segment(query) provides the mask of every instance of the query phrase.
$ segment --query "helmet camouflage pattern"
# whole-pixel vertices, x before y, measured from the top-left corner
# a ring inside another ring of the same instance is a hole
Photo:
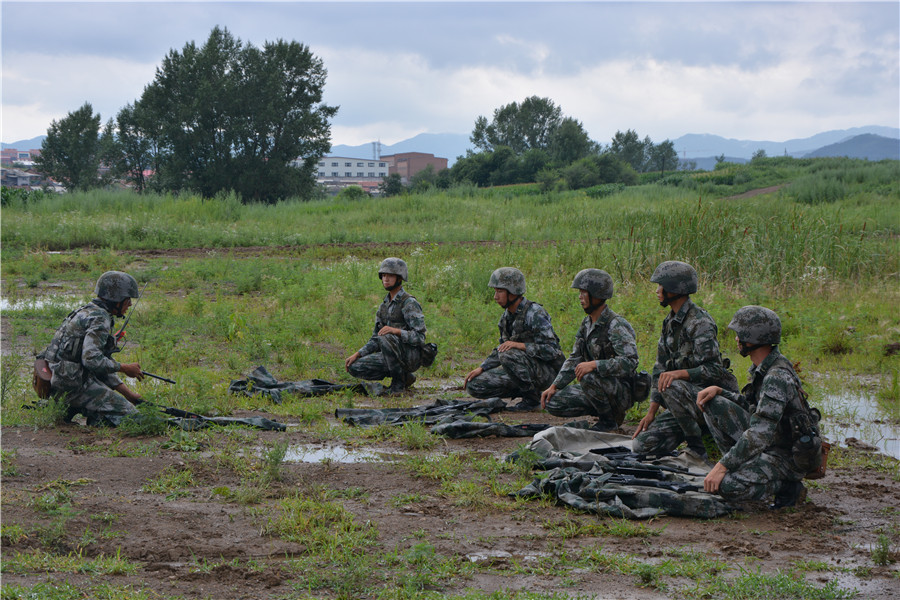
[[[95,288],[95,295],[99,298],[112,302],[120,302],[128,298],[137,298],[140,296],[137,281],[129,274],[119,271],[107,271],[98,278]]]
[[[650,279],[651,282],[659,284],[667,292],[672,294],[689,295],[697,292],[698,286],[698,277],[696,272],[693,267],[686,263],[679,261],[667,261],[660,264],[656,269]]]
[[[495,270],[492,274],[489,281],[488,287],[496,289],[503,289],[514,295],[524,295],[526,291],[526,283],[524,274],[518,269],[511,267],[502,267]]]
[[[383,260],[380,265],[378,270],[379,278],[384,274],[391,274],[398,275],[402,281],[408,281],[408,268],[406,262],[400,258],[390,257]]]
[[[603,270],[592,268],[581,270],[575,277],[571,286],[572,288],[587,291],[594,298],[607,300],[613,296],[614,288],[613,282],[611,276]]]
[[[753,345],[776,345],[780,343],[781,329],[781,323],[777,314],[768,308],[752,305],[741,307],[735,314],[727,327],[736,333],[741,343]]]

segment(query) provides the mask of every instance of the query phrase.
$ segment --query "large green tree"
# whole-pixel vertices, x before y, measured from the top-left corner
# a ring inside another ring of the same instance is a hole
[[[679,162],[676,150],[672,141],[667,139],[663,142],[651,146],[649,153],[649,158],[648,162],[653,170],[657,170],[663,173],[676,170]]]
[[[648,136],[642,141],[635,130],[630,129],[625,132],[617,131],[612,139],[609,151],[616,157],[629,165],[637,172],[645,172],[648,161],[649,151],[652,146],[652,142]]]
[[[531,96],[520,103],[513,102],[495,110],[490,123],[485,116],[478,116],[470,139],[477,149],[487,152],[493,151],[500,146],[508,147],[516,154],[522,154],[530,149],[547,150],[553,133],[559,126],[562,121],[561,109],[550,99]]]
[[[101,158],[101,147],[99,135],[101,119],[100,114],[94,115],[91,103],[87,103],[58,121],[52,121],[42,145],[41,154],[36,160],[36,168],[49,177],[61,183],[69,191],[87,189],[99,185],[98,170]]]
[[[311,196],[314,185],[313,175],[318,158],[330,149],[330,121],[338,109],[322,103],[326,71],[322,62],[303,44],[281,40],[265,43],[262,48],[243,44],[226,29],[215,27],[203,47],[188,42],[180,52],[171,49],[130,114],[125,114],[125,123],[136,127],[129,136],[147,143],[131,153],[135,168],[141,161],[137,159],[147,149],[156,165],[156,185],[165,189],[190,189],[208,197],[227,190],[236,191],[243,199],[270,202],[292,196]]]

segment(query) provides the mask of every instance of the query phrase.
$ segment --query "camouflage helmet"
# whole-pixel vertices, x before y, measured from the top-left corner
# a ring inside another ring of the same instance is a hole
[[[607,300],[613,296],[614,288],[613,282],[611,276],[603,270],[592,268],[581,270],[575,277],[571,286],[572,288],[586,291],[594,298]]]
[[[518,269],[511,267],[502,267],[495,270],[492,274],[489,281],[488,287],[496,289],[503,289],[514,295],[520,296],[525,294],[526,290],[526,283],[524,274]]]
[[[138,298],[140,294],[136,280],[129,274],[119,271],[108,271],[101,275],[96,284],[94,293],[98,298],[112,302],[119,302],[123,301],[127,298]]]
[[[384,274],[394,274],[399,276],[402,281],[408,281],[408,268],[406,262],[400,258],[390,257],[383,260],[380,264],[378,272],[379,278]]]
[[[768,308],[752,305],[741,307],[735,314],[727,327],[736,333],[740,342],[751,345],[776,345],[780,343],[781,329],[781,323],[777,314]]]
[[[698,286],[698,277],[694,268],[686,263],[678,261],[665,261],[657,267],[650,279],[651,282],[659,284],[665,291],[672,294],[689,295],[697,292]]]

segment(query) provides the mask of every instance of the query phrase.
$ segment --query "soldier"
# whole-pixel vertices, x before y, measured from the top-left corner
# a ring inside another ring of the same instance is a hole
[[[492,272],[488,286],[494,289],[494,301],[505,309],[499,321],[500,343],[483,362],[480,366],[467,374],[463,385],[473,397],[485,399],[493,397],[510,398],[521,397],[521,402],[507,409],[530,411],[539,408],[541,391],[549,386],[564,360],[558,338],[553,330],[550,317],[542,306],[525,298],[526,284],[524,275],[517,268],[503,267]]]
[[[140,381],[144,375],[138,363],[119,363],[110,357],[116,349],[116,340],[111,331],[115,317],[124,317],[133,299],[140,297],[137,282],[131,275],[118,271],[108,271],[100,276],[95,287],[96,298],[86,305],[72,312],[55,333],[49,345],[37,358],[47,360],[51,374],[51,396],[62,398],[67,404],[67,422],[78,413],[85,415],[88,425],[119,425],[125,417],[139,413],[132,403],[141,401],[141,396],[130,389],[115,373],[121,372]]]
[[[730,446],[704,480],[704,491],[721,494],[728,501],[759,501],[776,494],[772,508],[792,506],[805,499],[806,490],[801,481],[805,474],[819,465],[810,463],[803,469],[804,458],[794,453],[792,432],[796,429],[809,429],[817,424],[817,418],[809,423],[810,410],[799,378],[790,361],[779,352],[781,324],[776,312],[759,306],[745,306],[736,312],[728,327],[735,332],[740,354],[751,358],[750,381],[739,394],[717,386],[707,387],[698,394],[697,401],[711,430],[732,441]],[[738,405],[750,406],[749,413]]]
[[[707,456],[701,438],[705,424],[702,413],[697,406],[696,399],[700,390],[711,385],[718,385],[730,391],[737,391],[737,381],[724,363],[718,347],[716,324],[707,312],[692,302],[689,296],[698,290],[698,275],[691,265],[677,261],[666,261],[659,265],[649,280],[658,284],[656,295],[661,306],[671,308],[664,320],[651,382],[651,401],[647,414],[640,422],[634,434],[633,448],[636,452],[648,454],[666,454],[675,449],[682,441],[686,442],[689,450],[701,457]],[[668,410],[657,418],[657,414],[661,406]]]
[[[391,394],[400,394],[416,381],[414,373],[424,363],[428,365],[436,352],[436,344],[425,344],[426,328],[422,308],[416,299],[405,291],[402,286],[404,281],[408,281],[408,266],[402,259],[391,257],[383,260],[379,266],[378,275],[387,294],[376,314],[375,325],[371,338],[361,349],[346,359],[345,364],[347,371],[355,377],[367,380],[379,380],[389,376],[393,378],[388,391]]]
[[[569,417],[587,415],[598,416],[598,421],[591,429],[606,431],[615,429],[623,422],[626,411],[637,401],[643,400],[649,392],[650,380],[648,373],[637,374],[638,356],[634,330],[627,320],[613,312],[605,302],[614,295],[613,281],[607,272],[597,269],[584,269],[575,276],[571,287],[580,291],[579,300],[586,315],[577,333],[572,352],[553,382],[541,395],[541,406],[554,416]],[[567,386],[575,378],[580,384]]]

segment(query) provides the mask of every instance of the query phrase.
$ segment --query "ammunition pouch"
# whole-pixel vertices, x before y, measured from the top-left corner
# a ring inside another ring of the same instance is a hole
[[[432,365],[436,357],[438,350],[437,343],[428,343],[421,347],[421,352],[422,366],[427,367]]]
[[[632,399],[634,403],[639,403],[645,400],[649,396],[652,379],[650,375],[645,371],[642,371],[635,374],[632,378]]]
[[[795,412],[788,417],[791,433],[792,446],[791,451],[793,460],[799,471],[805,473],[807,478],[817,473],[822,467],[822,473],[816,477],[824,476],[823,442],[819,431],[818,424],[821,418],[821,414],[817,409],[809,408],[808,410]]]

